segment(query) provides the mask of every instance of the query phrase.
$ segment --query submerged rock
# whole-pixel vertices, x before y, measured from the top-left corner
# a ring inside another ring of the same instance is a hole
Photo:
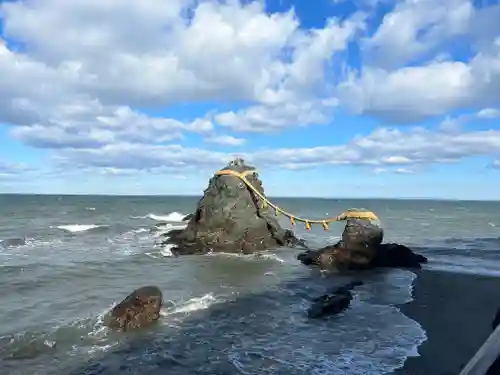
[[[0,246],[5,247],[3,248],[20,246],[26,245],[26,238],[8,238],[10,239],[1,240],[0,242]]]
[[[129,295],[120,303],[113,308],[104,318],[104,325],[114,330],[121,331],[126,331],[133,329],[140,328],[150,324],[159,319],[160,315],[160,311],[162,304],[162,294],[159,288],[155,286],[146,286],[137,289]]]
[[[272,210],[266,207],[261,200],[242,180],[235,176],[225,175],[216,175],[210,179],[209,184],[198,204],[195,213],[190,217],[186,228],[182,230],[170,231],[164,244],[173,244],[172,253],[176,255],[195,254],[200,254],[212,252],[251,253],[281,246],[304,246],[303,242],[296,238],[292,231],[284,229],[280,226]],[[230,170],[245,174],[246,178],[261,194],[265,196],[263,187],[254,168],[248,165],[241,159],[237,159],[227,165],[223,170]]]
[[[404,245],[393,243],[388,243],[379,245],[376,252],[376,255],[371,263],[371,267],[394,267],[417,268],[421,268],[421,264],[427,262],[427,258],[420,254],[414,253],[411,249]]]
[[[297,259],[306,265],[316,265],[325,269],[332,268],[358,270],[383,267],[421,268],[421,263],[428,261],[424,256],[414,253],[407,246],[396,244],[382,244],[383,236],[383,230],[378,223],[369,220],[361,219],[349,219],[346,224],[341,240],[337,243],[314,251],[307,251],[298,255]]]
[[[353,297],[351,290],[357,286],[363,285],[363,282],[359,281],[355,281],[338,288],[330,293],[314,299],[312,305],[308,311],[308,318],[318,318],[337,314],[347,309],[348,308]]]

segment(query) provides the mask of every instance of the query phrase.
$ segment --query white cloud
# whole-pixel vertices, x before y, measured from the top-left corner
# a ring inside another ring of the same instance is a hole
[[[338,165],[360,165],[380,167],[389,166],[399,166],[406,169],[408,165],[428,165],[436,163],[453,163],[472,156],[496,155],[500,153],[500,131],[493,130],[472,132],[450,133],[439,131],[434,131],[416,127],[405,131],[397,129],[385,128],[380,128],[365,137],[357,137],[345,145],[308,148],[267,150],[249,156],[256,163],[266,165],[283,165],[287,163],[293,163],[294,167],[312,167],[325,164]]]
[[[24,164],[20,163],[9,163],[0,161],[0,173],[7,175],[13,175],[32,170],[32,168]]]
[[[119,169],[144,170],[160,169],[174,171],[199,168],[199,167],[225,164],[233,155],[219,152],[212,152],[207,150],[190,148],[185,148],[179,145],[145,145],[130,143],[116,143],[97,148],[82,148],[78,149],[72,148],[60,150],[56,158],[59,165],[65,166],[71,168],[86,167]]]
[[[458,132],[449,132],[416,127],[403,130],[392,128],[380,128],[363,137],[356,137],[346,144],[341,145],[304,148],[286,148],[264,149],[252,152],[241,152],[237,154],[260,168],[282,168],[292,170],[297,170],[325,165],[353,165],[371,167],[376,172],[413,173],[416,168],[422,168],[438,163],[456,163],[468,157],[496,155],[500,156],[500,130]],[[214,152],[200,149],[183,147],[179,145],[141,145],[121,143],[97,148],[59,150],[57,159],[60,165],[73,168],[90,167],[116,171],[121,170],[147,170],[168,173],[176,173],[201,170],[212,171],[224,165],[236,155],[225,152]]]
[[[212,143],[222,145],[235,146],[239,146],[245,143],[245,139],[241,138],[237,138],[232,136],[227,135],[221,136],[215,136],[215,135],[204,139],[206,143]]]
[[[424,118],[444,114],[476,99],[471,88],[475,84],[471,69],[468,65],[461,62],[442,62],[416,67],[407,67],[394,71],[387,71],[380,69],[366,69],[361,77],[352,77],[339,85],[339,93],[343,103],[358,113],[364,113],[376,116],[393,123],[407,123],[416,122]]]
[[[474,8],[470,0],[447,0],[443,2],[428,0],[415,1],[408,0],[395,7],[392,12],[385,16],[384,21],[373,36],[366,39],[364,44],[367,57],[371,57],[361,71],[352,71],[348,79],[339,85],[338,90],[342,104],[359,113],[371,115],[393,123],[404,123],[415,122],[462,108],[500,107],[500,85],[500,25],[493,23],[493,14],[500,18],[500,5],[480,9]],[[454,60],[450,57],[433,59],[441,55],[438,48],[444,46],[454,37],[462,36],[461,43],[471,41],[475,55],[467,61]]]
[[[416,166],[455,162],[471,156],[497,157],[500,149],[499,131],[463,132],[462,127],[466,122],[500,118],[500,28],[493,15],[500,15],[500,6],[477,10],[468,0],[406,0],[397,4],[372,34],[369,14],[356,13],[342,20],[329,19],[321,29],[305,30],[293,12],[267,14],[261,1],[241,3],[237,1],[146,0],[132,3],[124,0],[27,0],[1,3],[0,12],[6,37],[22,44],[18,51],[6,42],[0,42],[0,122],[12,125],[9,134],[26,145],[51,150],[54,162],[60,168],[92,168],[108,175],[128,175],[140,170],[154,170],[184,177],[184,170],[213,169],[227,162],[233,154],[185,146],[185,139],[196,133],[208,144],[246,147],[246,139],[225,132],[277,133],[293,126],[328,125],[340,107],[400,125],[417,122],[428,117],[447,115],[457,109],[477,109],[478,113],[447,118],[435,131],[419,128],[379,128],[367,136],[359,136],[344,144],[334,145],[327,139],[318,147],[260,149],[240,153],[258,165],[294,169],[308,168],[321,165],[356,165],[398,173],[414,172]],[[210,110],[201,114],[177,116],[174,110],[166,117],[152,115],[177,105],[207,103],[238,103],[238,109]],[[469,59],[455,59],[452,52],[443,54],[441,48],[458,37],[471,43],[473,54]],[[346,59],[348,45],[354,41],[361,43],[362,66],[355,70]]]
[[[413,170],[404,168],[397,168],[395,171],[395,173],[400,174],[413,174],[414,172]]]
[[[27,176],[34,171],[34,169],[22,163],[9,163],[0,161],[0,180],[5,181],[10,181],[16,179],[22,178]]]
[[[59,107],[55,116],[47,119],[45,123],[36,123],[32,125],[14,127],[11,131],[12,136],[30,145],[41,148],[98,148],[102,146],[122,142],[127,142],[151,144],[161,143],[182,138],[182,132],[209,133],[213,128],[211,121],[200,119],[186,123],[174,119],[164,118],[153,118],[132,110],[128,107],[103,107],[97,104],[86,106],[81,102],[74,106],[70,104]]]
[[[465,35],[469,30],[471,20],[474,10],[472,3],[467,0],[444,0],[438,3],[433,0],[404,0],[396,5],[392,11],[385,16],[380,26],[372,37],[366,39],[364,44],[365,52],[370,65],[375,65],[382,68],[390,68],[400,66],[433,51],[451,38]]]
[[[481,109],[477,114],[477,117],[483,119],[489,119],[500,118],[500,111],[499,109],[491,108]]]
[[[282,130],[290,126],[305,126],[317,124],[326,124],[331,118],[333,108],[337,105],[334,99],[324,99],[322,100],[297,103],[292,102],[278,105],[263,105],[250,107],[236,112],[231,111],[219,114],[215,116],[215,121],[220,125],[235,131],[246,132],[255,132],[270,133]]]
[[[213,2],[147,0],[135,4],[123,0],[91,1],[73,0],[70,7],[64,0],[32,0],[3,3],[0,8],[5,36],[23,43],[25,53],[15,52],[0,42],[0,76],[5,77],[0,92],[0,121],[25,126],[12,132],[17,138],[37,147],[97,147],[115,142],[160,142],[181,138],[182,132],[191,130],[177,120],[155,119],[134,112],[132,108],[162,108],[167,105],[191,101],[237,100],[255,102],[257,106],[236,114],[230,112],[217,117],[222,124],[236,129],[232,115],[243,118],[245,130],[262,131],[265,126],[283,128],[297,122],[297,112],[306,123],[324,122],[329,118],[322,105],[332,99],[321,99],[332,94],[324,91],[324,66],[336,53],[344,51],[348,43],[365,25],[364,16],[357,13],[341,22],[331,18],[323,29],[303,30],[293,12],[265,14],[262,2],[252,2],[242,5],[239,1]],[[276,117],[267,121],[257,119],[255,111],[274,112]],[[313,108],[315,112],[308,115],[302,113]]]

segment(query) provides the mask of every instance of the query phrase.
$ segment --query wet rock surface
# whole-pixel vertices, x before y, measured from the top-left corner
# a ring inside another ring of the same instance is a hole
[[[155,286],[146,286],[137,289],[111,310],[104,318],[104,325],[114,330],[122,332],[147,326],[160,318],[160,311],[162,304],[162,294],[159,288]]]
[[[269,209],[262,201],[242,180],[235,176],[223,175],[216,175],[210,179],[209,184],[198,204],[195,213],[191,216],[185,229],[171,231],[163,244],[172,244],[176,247],[170,249],[174,255],[201,254],[212,252],[249,253],[265,250],[282,246],[306,246],[303,242],[295,237],[292,231],[283,229],[279,224],[273,210]],[[253,167],[248,165],[241,159],[237,159],[227,165],[223,170],[230,170],[245,174],[247,179],[261,194],[265,196],[262,183]]]
[[[316,250],[310,250],[298,255],[297,259],[306,265],[315,265],[325,269],[331,268],[357,270],[369,269],[379,267],[421,268],[421,263],[425,263],[427,260],[424,256],[415,253],[406,246],[392,243],[388,244],[382,244],[383,236],[383,229],[378,225],[369,220],[359,219],[350,219],[347,222],[340,241],[333,245]]]
[[[353,298],[352,291],[356,286],[363,285],[363,282],[359,281],[355,281],[338,288],[329,293],[314,299],[312,304],[308,311],[308,318],[320,318],[338,314],[348,308]]]

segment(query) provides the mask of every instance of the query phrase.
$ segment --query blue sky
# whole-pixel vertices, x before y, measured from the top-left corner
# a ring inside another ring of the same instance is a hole
[[[242,156],[258,169],[268,195],[287,196],[482,199],[500,199],[500,85],[500,5],[495,1],[436,0],[317,0],[312,3],[298,0],[238,1],[143,0],[134,4],[124,0],[26,0],[0,3],[0,192],[118,194],[200,194],[207,184],[207,179],[235,156]]]

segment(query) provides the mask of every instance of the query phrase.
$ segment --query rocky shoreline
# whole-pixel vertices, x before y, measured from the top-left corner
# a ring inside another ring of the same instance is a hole
[[[169,246],[174,256],[203,254],[218,252],[250,254],[280,247],[299,247],[306,251],[297,256],[298,260],[307,266],[317,266],[323,269],[348,270],[364,270],[382,267],[417,268],[427,261],[425,257],[400,244],[383,244],[384,229],[373,219],[347,219],[341,240],[336,243],[317,250],[310,250],[304,240],[297,238],[292,231],[281,227],[275,214],[262,198],[265,194],[263,185],[254,167],[246,164],[242,159],[238,158],[228,164],[222,171],[233,171],[244,175],[246,179],[258,192],[257,194],[238,177],[230,174],[216,174],[210,180],[193,214],[187,215],[183,220],[188,223],[185,228],[168,230],[163,236],[160,246]],[[156,321],[159,316],[161,292],[158,288],[150,286],[137,289],[109,313],[110,321],[109,327],[118,330],[137,328]],[[308,316],[314,318],[343,312],[349,305],[352,298],[351,290],[358,284],[351,283],[313,300]]]

